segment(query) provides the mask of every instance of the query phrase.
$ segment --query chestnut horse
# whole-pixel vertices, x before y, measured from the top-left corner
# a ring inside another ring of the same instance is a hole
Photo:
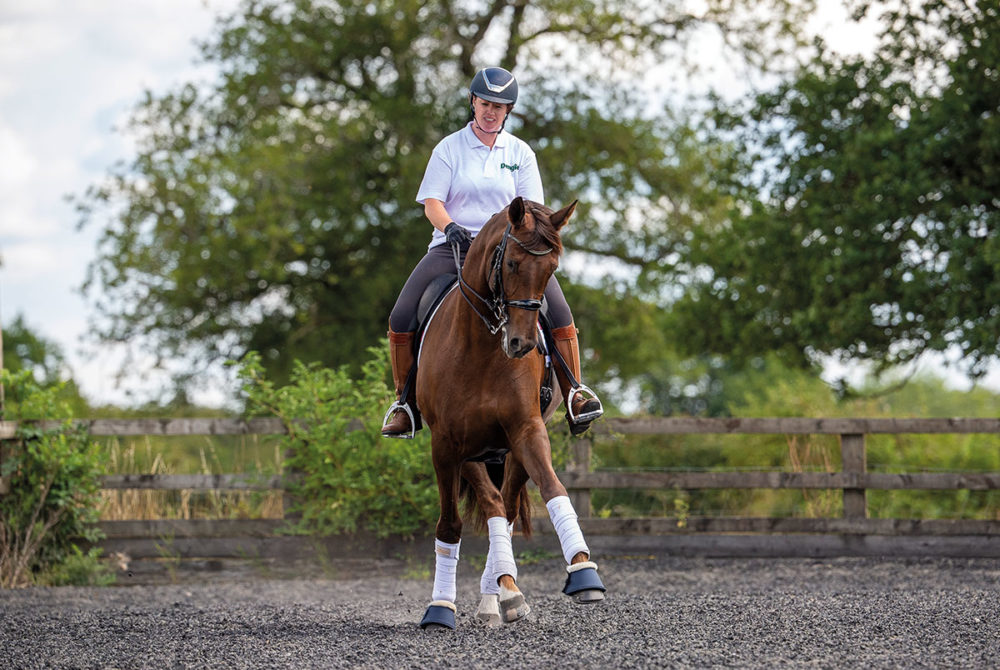
[[[582,603],[602,600],[604,590],[566,491],[554,472],[546,425],[559,403],[554,401],[543,417],[538,396],[547,362],[540,349],[538,314],[546,285],[557,267],[562,248],[560,231],[575,210],[576,202],[556,212],[541,204],[516,198],[507,208],[490,219],[469,248],[457,287],[445,297],[423,335],[416,384],[416,403],[432,434],[432,457],[439,490],[441,512],[435,534],[436,569],[433,596],[420,626],[454,628],[457,563],[463,522],[459,512],[460,489],[470,486],[489,531],[489,553],[481,582],[482,600],[476,617],[490,625],[516,621],[530,611],[516,583],[517,571],[511,543],[512,526],[518,517],[525,534],[531,533],[526,485],[529,477],[538,487],[559,538],[569,573],[564,592]],[[483,461],[505,455],[501,490],[494,484]]]

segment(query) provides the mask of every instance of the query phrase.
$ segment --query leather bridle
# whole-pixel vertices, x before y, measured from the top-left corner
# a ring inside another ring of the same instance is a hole
[[[463,280],[459,244],[451,244],[456,265],[460,292],[467,303],[483,322],[493,336],[509,321],[509,307],[531,311],[539,311],[542,306],[542,301],[537,299],[527,299],[511,300],[507,299],[503,282],[503,264],[509,240],[512,240],[528,253],[535,256],[544,256],[554,251],[551,247],[544,251],[533,250],[511,233],[512,224],[509,220],[507,226],[501,239],[493,253],[488,279],[490,294],[488,299],[483,297]],[[485,315],[470,298],[470,294],[486,309]]]

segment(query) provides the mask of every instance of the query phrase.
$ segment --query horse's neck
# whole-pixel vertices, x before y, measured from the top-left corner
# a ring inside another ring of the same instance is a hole
[[[488,259],[488,254],[484,252],[467,255],[461,271],[462,279],[464,283],[475,291],[481,296],[488,299],[490,291],[487,283],[488,271],[487,267]]]
[[[499,340],[501,333],[491,334],[480,317],[460,295],[454,295],[455,313],[453,323],[456,344],[460,345],[466,352],[498,352],[503,355]],[[485,314],[490,312],[473,297],[472,301]]]

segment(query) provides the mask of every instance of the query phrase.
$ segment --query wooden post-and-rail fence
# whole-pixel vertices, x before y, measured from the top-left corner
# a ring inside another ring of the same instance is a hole
[[[596,423],[589,437],[572,440],[568,466],[558,474],[569,491],[592,549],[596,552],[693,554],[711,556],[955,555],[1000,557],[1000,520],[868,518],[867,492],[871,490],[1000,490],[1000,472],[929,472],[897,473],[867,472],[866,436],[881,434],[1000,434],[1000,419],[970,418],[901,419],[881,418],[615,418]],[[591,468],[592,442],[613,435],[725,434],[838,435],[842,467],[837,472],[741,471],[601,472]],[[622,488],[659,490],[756,489],[839,490],[843,494],[842,516],[833,518],[691,517],[682,520],[662,517],[600,518],[591,515],[591,491]],[[170,554],[181,558],[282,558],[302,552],[309,541],[280,535],[281,519],[262,520],[171,520],[102,522],[105,550],[126,552],[134,558],[163,555],[168,541]],[[101,419],[81,421],[92,436],[273,435],[286,432],[279,419]],[[104,489],[213,490],[281,490],[285,479],[281,474],[266,478],[234,474],[171,474],[141,475],[109,474],[102,479]],[[399,543],[353,536],[352,542],[326,542],[327,553],[345,552],[367,544],[367,550],[399,552]],[[526,544],[556,550],[547,519],[534,518],[539,534]],[[17,423],[0,421],[0,440],[14,438]]]

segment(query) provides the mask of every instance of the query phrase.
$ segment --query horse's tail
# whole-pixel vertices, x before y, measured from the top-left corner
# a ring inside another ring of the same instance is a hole
[[[518,516],[521,521],[521,530],[524,537],[531,537],[532,533],[530,497],[529,497],[527,486],[523,486],[518,493],[517,508],[518,506]]]
[[[473,528],[477,532],[483,532],[487,525],[486,513],[479,504],[475,490],[466,479],[462,478],[460,484],[460,496],[465,500],[465,517],[472,519]]]

